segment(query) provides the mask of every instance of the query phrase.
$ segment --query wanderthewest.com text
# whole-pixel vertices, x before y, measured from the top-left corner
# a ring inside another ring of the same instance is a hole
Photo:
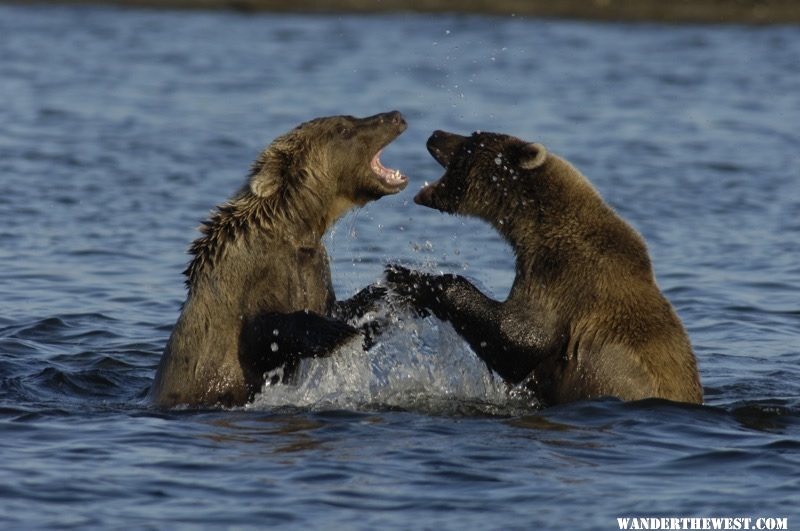
[[[734,517],[646,517],[642,518],[624,517],[616,519],[620,530],[788,530],[788,518],[784,517],[780,518],[769,517],[765,518]]]

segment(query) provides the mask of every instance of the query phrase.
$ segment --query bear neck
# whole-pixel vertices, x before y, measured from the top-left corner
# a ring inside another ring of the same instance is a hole
[[[190,249],[193,258],[185,271],[186,283],[191,294],[207,274],[221,263],[230,248],[245,238],[282,241],[297,249],[317,247],[333,220],[329,219],[324,208],[321,208],[314,203],[323,203],[323,198],[316,194],[312,194],[312,199],[299,203],[275,193],[266,198],[255,195],[245,187],[234,199],[218,207],[216,211],[199,229],[204,234],[194,241]],[[320,212],[321,214],[309,217],[310,212]]]
[[[524,191],[501,205],[495,210],[503,217],[495,217],[492,224],[514,250],[516,261],[515,266],[518,286],[526,290],[545,285],[550,286],[548,293],[553,291],[552,286],[566,285],[560,278],[570,275],[576,263],[585,263],[586,257],[577,258],[588,250],[584,244],[587,237],[586,228],[598,223],[603,224],[605,215],[602,200],[593,188],[569,166],[565,166],[560,159],[551,156],[548,166],[534,178],[539,181],[534,195]]]
[[[553,238],[544,237],[540,234],[524,232],[519,234],[505,236],[514,251],[516,276],[531,283],[549,282],[560,276],[568,264],[564,263],[562,257],[567,255],[564,251],[565,243],[559,237]]]
[[[315,149],[300,138],[289,135],[277,140],[261,154],[254,164],[247,184],[240,195],[246,195],[248,191],[262,201],[269,214],[264,220],[287,237],[296,240],[320,239],[342,214],[354,206],[353,201],[343,196],[337,189],[337,184],[346,179],[332,168],[331,154],[321,149]]]
[[[537,205],[516,211],[507,218],[510,222],[495,226],[513,248],[515,255],[516,285],[530,295],[543,296],[538,290],[545,285],[547,293],[563,300],[559,304],[568,304],[569,299],[591,298],[594,283],[586,280],[595,277],[600,270],[610,277],[632,281],[653,282],[652,266],[643,240],[636,231],[614,212],[587,181],[582,180],[572,189],[575,193],[571,199],[539,209]],[[553,217],[541,218],[540,211],[554,213]],[[592,268],[591,273],[587,272],[587,265]]]

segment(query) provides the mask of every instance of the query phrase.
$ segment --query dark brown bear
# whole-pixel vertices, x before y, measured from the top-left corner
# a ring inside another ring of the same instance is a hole
[[[348,301],[336,303],[327,254],[320,238],[345,211],[405,188],[408,178],[382,166],[379,159],[380,151],[405,130],[407,124],[400,113],[395,111],[360,119],[348,116],[321,117],[303,124],[275,140],[256,160],[247,183],[230,201],[219,207],[202,229],[203,235],[191,247],[194,257],[186,271],[188,296],[163,354],[150,395],[155,405],[167,407],[182,404],[194,406],[243,405],[263,387],[265,374],[282,367],[287,378],[302,358],[326,355],[345,342],[360,336],[360,332],[345,321],[364,312],[381,292],[369,287]]]
[[[610,395],[627,401],[652,397],[699,404],[703,398],[695,357],[681,322],[657,286],[644,240],[604,202],[588,180],[566,161],[550,153],[542,146],[501,134],[475,133],[469,138],[437,130],[426,143],[429,151],[446,169],[443,178],[419,191],[414,202],[444,212],[478,217],[490,223],[513,247],[516,257],[516,277],[506,302],[491,300],[460,275],[434,276],[392,265],[386,270],[390,285],[422,311],[429,310],[452,325],[487,365],[511,384],[525,383],[545,406]]]

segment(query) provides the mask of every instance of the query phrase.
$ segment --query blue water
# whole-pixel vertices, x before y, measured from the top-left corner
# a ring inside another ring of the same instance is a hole
[[[800,28],[602,24],[456,16],[298,16],[71,7],[0,7],[0,528],[163,528],[198,527],[336,529],[616,529],[621,516],[717,516],[788,517],[791,529],[800,525],[800,59]],[[442,172],[423,146],[432,129],[499,131],[540,142],[575,163],[648,241],[659,283],[684,320],[697,354],[707,401],[703,407],[601,400],[541,410],[500,386],[446,324],[410,317],[370,353],[345,348],[336,357],[306,365],[300,386],[275,386],[248,407],[231,410],[158,411],[143,400],[185,294],[181,273],[198,223],[240,186],[255,155],[276,136],[315,115],[366,114],[401,109],[411,126],[382,156],[412,178],[408,190],[343,218],[327,238],[337,292],[342,298],[379,279],[387,260],[467,275],[499,299],[507,295],[513,276],[513,255],[492,231],[478,221],[445,216],[412,204],[413,191]]]

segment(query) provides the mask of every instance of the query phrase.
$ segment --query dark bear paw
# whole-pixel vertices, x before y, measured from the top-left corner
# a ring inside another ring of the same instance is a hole
[[[387,288],[374,284],[363,289],[349,299],[335,302],[332,312],[334,318],[348,322],[361,318],[371,311],[374,311],[378,303],[386,298]]]
[[[388,285],[396,297],[402,301],[408,303],[420,317],[430,315],[430,306],[442,290],[441,283],[436,280],[440,277],[406,268],[397,264],[388,264],[385,269],[385,273]]]

